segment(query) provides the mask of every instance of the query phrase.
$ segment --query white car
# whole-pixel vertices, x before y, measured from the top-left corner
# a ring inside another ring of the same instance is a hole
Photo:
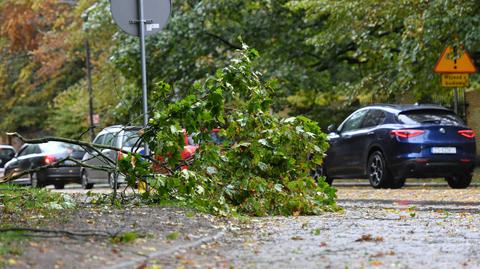
[[[140,127],[116,125],[114,126],[106,127],[97,135],[93,141],[93,144],[96,144],[108,146],[132,152],[139,153],[143,153],[143,144],[139,143],[140,137],[139,132],[142,128]],[[116,178],[117,185],[125,182],[124,176],[114,173],[110,173],[104,170],[87,167],[82,168],[81,181],[82,187],[85,189],[91,189],[96,184],[108,183],[113,189],[115,180]],[[109,149],[104,149],[100,152],[111,160],[110,162],[96,152],[94,151],[87,151],[83,158],[82,162],[90,166],[97,167],[102,167],[106,168],[115,166],[111,161],[115,163],[119,159],[122,157],[122,153]]]

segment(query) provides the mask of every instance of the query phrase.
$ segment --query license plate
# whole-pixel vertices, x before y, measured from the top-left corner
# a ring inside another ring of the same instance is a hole
[[[431,150],[432,154],[455,154],[457,153],[456,148],[457,147],[432,147]]]

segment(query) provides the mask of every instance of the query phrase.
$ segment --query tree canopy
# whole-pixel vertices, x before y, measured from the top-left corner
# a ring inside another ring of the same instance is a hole
[[[375,102],[440,102],[450,105],[450,91],[439,87],[439,76],[431,71],[445,46],[463,46],[480,66],[480,2],[473,0],[435,0],[367,1],[256,0],[252,1],[232,0],[175,0],[170,23],[160,34],[147,38],[148,70],[149,87],[162,80],[173,86],[172,100],[186,95],[191,85],[206,78],[219,68],[225,66],[243,42],[258,50],[262,56],[252,65],[267,78],[279,83],[273,99],[274,110],[284,115],[306,115],[319,121],[322,126],[340,119],[355,106]],[[85,73],[85,40],[89,41],[92,52],[94,100],[95,113],[100,114],[103,126],[114,123],[140,123],[141,108],[139,50],[138,39],[128,36],[116,27],[111,18],[108,1],[79,0],[75,5],[56,0],[36,1],[23,0],[19,1],[1,1],[0,6],[0,86],[2,119],[0,129],[33,132],[39,131],[71,136],[87,124],[87,107]],[[478,75],[471,77],[472,88],[478,87]]]

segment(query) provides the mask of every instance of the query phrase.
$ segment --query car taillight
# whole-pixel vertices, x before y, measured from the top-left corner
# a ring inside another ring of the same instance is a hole
[[[45,155],[44,161],[46,165],[50,165],[54,163],[56,160],[54,156],[48,155],[46,157]]]
[[[117,151],[117,160],[120,160],[124,158],[123,153],[121,151]]]
[[[472,130],[460,130],[459,129],[458,134],[470,139],[473,139],[475,136],[476,135],[474,131]]]
[[[398,137],[405,138],[409,138],[421,135],[425,133],[426,132],[422,130],[408,129],[404,129],[400,130],[393,130],[389,133],[392,135]]]

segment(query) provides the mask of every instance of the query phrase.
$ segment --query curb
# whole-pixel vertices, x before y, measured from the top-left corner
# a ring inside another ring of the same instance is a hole
[[[135,258],[129,261],[124,262],[111,266],[103,267],[103,269],[119,269],[132,268],[136,268],[143,263],[147,263],[149,260],[171,255],[176,252],[183,250],[197,247],[203,244],[211,242],[219,239],[225,235],[225,231],[221,231],[216,234],[211,236],[205,237],[197,241],[178,246],[170,248],[165,250],[159,251],[154,252],[149,254],[144,257]]]
[[[362,183],[364,182],[340,182],[336,183],[334,180],[333,185],[333,187],[371,187],[371,186],[368,182]],[[403,188],[407,187],[440,187],[438,188],[445,187],[449,187],[447,183],[409,183],[407,182]],[[480,183],[474,183],[470,184],[469,188],[478,188],[480,187]]]

